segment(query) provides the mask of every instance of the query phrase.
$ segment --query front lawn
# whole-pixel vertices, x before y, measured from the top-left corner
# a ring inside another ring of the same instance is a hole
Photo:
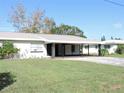
[[[4,60],[0,61],[0,73],[7,73],[11,74],[9,77],[12,75],[14,80],[13,79],[14,82],[3,88],[0,92],[1,93],[124,93],[124,69],[123,67],[119,67],[108,65],[99,64],[87,62],[73,61],[67,61],[51,60],[41,59],[43,60],[37,59],[33,59],[35,60],[30,59],[28,60],[20,60],[10,61]]]
[[[110,55],[106,55],[109,57],[115,57],[120,58],[124,58],[124,54],[112,54]]]

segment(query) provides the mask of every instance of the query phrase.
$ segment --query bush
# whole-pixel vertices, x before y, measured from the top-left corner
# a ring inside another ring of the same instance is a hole
[[[20,50],[19,49],[15,48],[14,47],[13,43],[9,41],[5,41],[1,44],[3,45],[0,47],[0,57],[3,58],[8,58],[14,56],[12,55],[16,53]]]
[[[109,55],[109,53],[107,49],[101,49],[101,56]]]
[[[14,77],[10,72],[6,72],[4,73],[0,73],[0,91],[6,87],[10,85],[16,81],[15,79],[15,75]]]
[[[116,48],[116,53],[119,54],[124,54],[124,45],[118,45],[117,50]]]

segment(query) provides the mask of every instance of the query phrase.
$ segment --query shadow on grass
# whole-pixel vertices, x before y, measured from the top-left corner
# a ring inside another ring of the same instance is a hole
[[[6,87],[14,83],[15,82],[14,77],[10,72],[5,72],[7,73],[0,73],[0,91]]]

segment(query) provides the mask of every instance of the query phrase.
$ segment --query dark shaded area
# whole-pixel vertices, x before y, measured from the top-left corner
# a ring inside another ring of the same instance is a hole
[[[52,56],[52,44],[47,44],[47,54],[50,56]]]
[[[7,73],[0,73],[0,91],[6,87],[14,83],[15,82],[14,77],[10,72],[5,72]]]

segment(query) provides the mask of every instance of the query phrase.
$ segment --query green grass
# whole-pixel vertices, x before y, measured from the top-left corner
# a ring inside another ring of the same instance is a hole
[[[15,82],[7,87],[6,87],[0,91],[0,93],[124,93],[124,69],[123,67],[119,67],[108,65],[99,64],[87,62],[73,61],[66,61],[52,60],[48,60],[44,59],[44,60],[37,59],[31,60],[32,59],[28,60],[22,60],[8,61],[6,60],[0,61],[0,73],[9,72],[13,75],[15,76]]]
[[[112,54],[110,55],[106,55],[109,57],[115,57],[120,58],[124,58],[124,54]]]

